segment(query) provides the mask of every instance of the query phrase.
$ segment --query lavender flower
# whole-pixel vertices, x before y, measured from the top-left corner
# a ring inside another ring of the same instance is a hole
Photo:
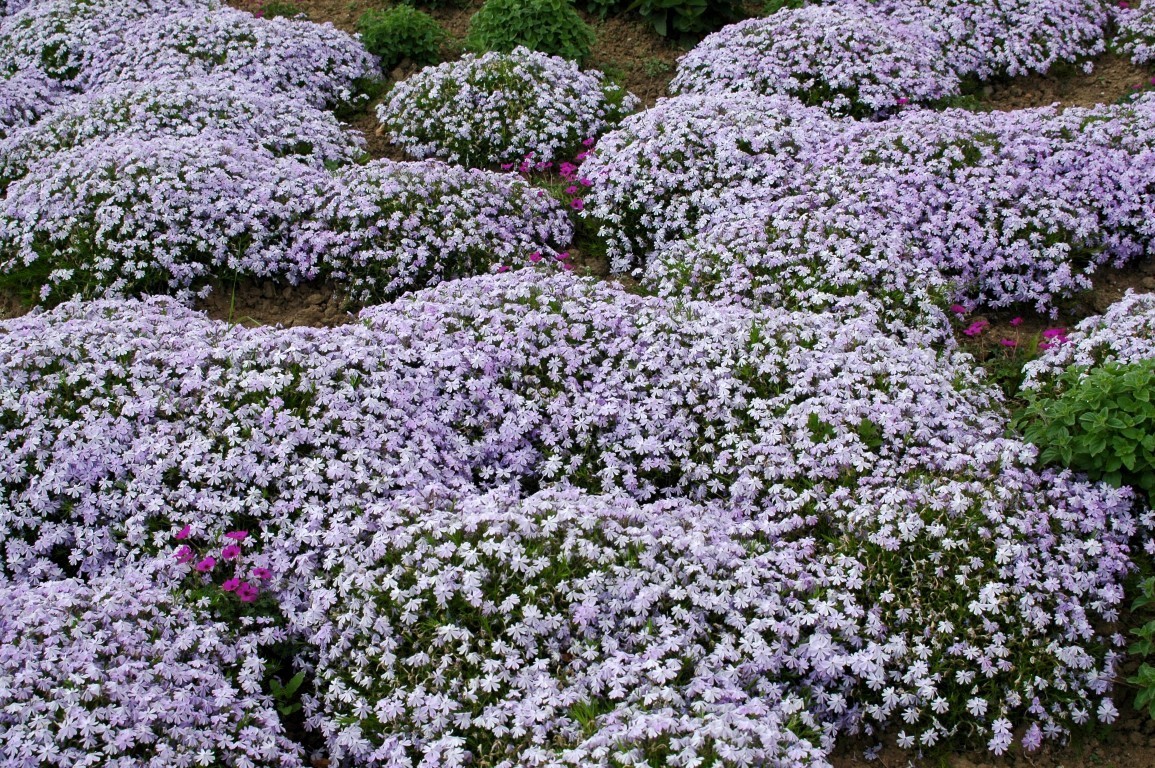
[[[300,748],[287,738],[271,699],[261,691],[263,664],[257,650],[262,641],[258,634],[237,638],[231,629],[182,604],[148,573],[115,571],[89,581],[69,580],[0,585],[0,753],[5,764],[71,767],[99,762],[111,766],[162,766],[202,764],[290,768],[304,765]]]
[[[508,53],[466,54],[461,59],[425,69],[395,86],[376,114],[393,142],[414,158],[438,157],[453,163],[477,167],[496,167],[503,163],[519,163],[528,156],[537,163],[571,159],[581,148],[583,140],[601,135],[634,110],[639,103],[636,98],[595,71],[581,71],[575,62],[519,47]]]
[[[314,275],[313,263],[293,260],[301,255],[295,245],[301,221],[312,215],[316,197],[324,193],[329,177],[316,169],[223,139],[191,138],[125,139],[90,143],[49,157],[33,165],[24,178],[12,184],[0,206],[0,269],[19,280],[22,275],[39,286],[41,300],[58,301],[71,295],[118,295],[156,288],[186,293],[224,271],[296,281]]]
[[[361,83],[379,77],[378,60],[364,49],[359,40],[326,24],[283,18],[263,19],[235,9],[223,8],[146,16],[125,27],[115,38],[104,37],[100,49],[91,49],[78,80],[87,88],[106,86],[125,80],[174,79],[229,76],[242,78],[268,90],[300,99],[319,109],[358,104],[362,102]]]
[[[709,36],[679,60],[677,73],[670,86],[671,94],[738,92],[792,95],[813,106],[820,106],[836,113],[860,116],[894,112],[900,104],[932,102],[958,93],[959,78],[922,24],[899,22],[868,7],[835,5],[829,7],[815,6],[782,10],[766,18],[752,19],[728,26]]]
[[[552,197],[513,175],[464,168],[434,161],[400,163],[381,160],[342,171],[336,180],[332,196],[319,212],[320,228],[313,238],[320,250],[319,262],[332,278],[345,285],[356,300],[364,302],[379,301],[408,290],[426,287],[447,279],[482,273],[498,264],[527,263],[530,254],[544,250],[553,253],[569,244],[573,229],[564,211]]]
[[[4,79],[0,79],[0,141],[17,129],[34,123],[38,120],[56,104],[63,100],[66,94],[57,83],[35,70],[24,70]],[[0,161],[4,158],[0,150]]]
[[[58,152],[103,139],[153,139],[161,136],[192,137],[206,133],[259,147],[279,156],[292,155],[319,167],[350,162],[364,155],[364,140],[356,133],[343,129],[334,117],[288,97],[269,95],[246,82],[224,78],[125,83],[71,98],[34,127],[15,133],[0,145],[0,190],[25,175],[32,164]]]
[[[741,93],[709,96],[688,96],[662,100],[652,108],[626,119],[619,128],[604,136],[582,171],[594,184],[585,198],[584,215],[597,221],[615,272],[624,272],[639,266],[644,255],[694,233],[702,219],[721,209],[724,195],[732,205],[782,194],[782,188],[791,189],[803,171],[805,160],[840,131],[840,124],[821,109],[803,106],[794,99]]]

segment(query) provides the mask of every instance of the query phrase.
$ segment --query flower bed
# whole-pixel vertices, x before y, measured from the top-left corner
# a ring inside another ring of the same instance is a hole
[[[0,79],[0,141],[4,140],[7,136],[22,127],[33,124],[46,112],[65,97],[65,92],[56,83],[35,70],[24,70],[6,79]]]

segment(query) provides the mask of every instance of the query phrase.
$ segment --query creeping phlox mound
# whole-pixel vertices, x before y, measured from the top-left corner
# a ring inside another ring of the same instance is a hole
[[[1072,366],[1085,370],[1102,366],[1108,363],[1132,364],[1155,358],[1155,294],[1142,294],[1129,291],[1124,297],[1110,306],[1103,315],[1090,317],[1080,322],[1073,331],[1063,337],[1062,343],[1052,344],[1039,358],[1025,365],[1023,388],[1054,393],[1059,375]]]
[[[599,136],[637,108],[638,100],[618,85],[608,82],[600,72],[579,70],[577,63],[520,47],[509,53],[466,54],[461,59],[424,69],[395,86],[376,114],[393,142],[414,158],[436,157],[467,166],[492,167],[507,163],[518,164],[528,155],[538,162],[568,160],[581,150],[583,140]]]
[[[74,579],[10,583],[0,587],[0,755],[6,765],[66,767],[100,764],[119,768],[188,765],[250,766],[294,768],[304,765],[300,748],[287,738],[271,698],[261,690],[263,667],[256,636],[238,638],[235,629],[186,604],[152,574],[133,570],[107,573],[87,581]]]
[[[960,79],[923,25],[903,23],[879,14],[875,8],[850,6],[814,6],[779,11],[766,18],[748,20],[728,26],[711,35],[679,60],[677,73],[669,87],[672,94],[739,92],[792,95],[809,105],[825,107],[835,113],[862,116],[886,114],[904,104],[932,102],[957,93]]]
[[[6,78],[0,78],[0,142],[17,129],[34,123],[45,113],[49,111],[64,98],[65,94],[63,90],[57,83],[36,70],[22,70]]]
[[[1145,0],[1140,0],[1129,7],[1122,7],[1130,4],[1120,4],[1120,8],[1114,11],[1118,30],[1115,46],[1137,64],[1146,64],[1155,58],[1155,5]]]
[[[597,221],[609,244],[612,270],[623,271],[646,266],[678,243],[742,204],[755,203],[771,208],[842,206],[858,211],[854,237],[910,239],[893,257],[923,261],[912,269],[939,269],[956,287],[956,298],[973,305],[1002,306],[1030,302],[1040,311],[1052,310],[1057,300],[1090,288],[1090,276],[1104,264],[1118,266],[1151,250],[1153,230],[1147,215],[1153,191],[1150,170],[1155,110],[1147,99],[1129,105],[1060,111],[1052,108],[978,114],[961,110],[909,110],[880,123],[830,119],[792,99],[739,94],[734,96],[693,96],[670,99],[628,121],[603,138],[582,171],[594,182],[584,214]],[[814,249],[845,249],[849,244],[842,231],[827,228],[828,243],[821,242],[821,230],[810,230]]]
[[[14,133],[0,144],[0,193],[12,182],[25,176],[32,165],[64,150],[106,139],[151,139],[165,136],[193,138],[206,134],[255,148],[262,148],[278,156],[292,156],[317,167],[351,162],[364,154],[364,140],[358,135],[343,128],[333,115],[286,96],[271,95],[242,80],[197,78],[121,84],[73,97],[35,125]]]
[[[854,307],[879,313],[879,324],[894,333],[927,343],[943,342],[952,335],[944,311],[953,290],[939,270],[925,262],[911,233],[895,228],[871,201],[845,198],[828,190],[814,190],[765,203],[757,202],[722,210],[693,236],[670,244],[652,257],[642,278],[643,285],[659,295],[822,312]]]
[[[192,10],[212,10],[221,8],[217,0],[63,0],[36,0],[9,16],[0,18],[0,73],[9,73],[20,70],[39,70],[50,77],[71,84],[77,84],[77,79],[106,47],[115,47],[125,28],[134,22],[158,14],[163,15]]]
[[[939,42],[942,52],[960,76],[972,76],[984,79],[1002,75],[1015,76],[1047,71],[1057,64],[1085,62],[1105,50],[1105,35],[1112,16],[1108,5],[1097,0],[877,0],[862,0],[854,3],[867,13],[884,14],[898,21],[923,25]]]
[[[408,290],[430,286],[443,280],[483,273],[496,266],[528,265],[531,255],[552,257],[572,239],[572,226],[562,206],[544,190],[533,187],[515,175],[453,166],[440,161],[402,162],[379,160],[348,168],[337,175],[329,201],[318,211],[319,229],[314,238],[322,267],[361,301],[381,301]]]
[[[195,516],[195,541],[244,526],[265,569],[285,576],[270,586],[317,682],[305,700],[308,726],[322,733],[331,752],[371,764],[602,765],[660,755],[726,755],[727,764],[819,765],[839,732],[897,730],[904,745],[976,736],[1001,753],[1022,723],[1028,747],[1079,722],[1115,717],[1107,692],[1120,642],[1097,629],[1116,615],[1132,529],[1128,494],[1032,468],[1034,449],[1009,438],[997,397],[964,354],[900,342],[861,317],[645,298],[571,275],[519,271],[450,282],[363,313],[361,323],[333,329],[250,330],[207,320],[170,300],[75,302],[4,324],[0,339],[0,495],[5,575],[15,583],[98,575],[127,562],[173,556],[174,533]]]
[[[310,215],[330,180],[316,168],[229,140],[200,136],[191,138],[115,139],[90,143],[52,155],[31,167],[26,176],[10,185],[0,207],[0,271],[34,289],[39,287],[41,300],[83,296],[122,295],[158,288],[182,292],[197,288],[212,275],[225,272],[297,281],[315,274],[310,254],[296,246],[299,223]]]
[[[149,15],[125,27],[121,35],[92,52],[79,79],[87,89],[127,80],[188,78],[202,76],[241,76],[269,90],[297,97],[316,107],[325,108],[349,104],[357,98],[358,82],[371,78],[377,73],[376,58],[367,52],[359,41],[330,25],[279,17],[266,20],[232,8]]]
[[[789,97],[742,93],[703,96],[693,95],[661,100],[655,106],[629,118],[599,141],[594,154],[582,165],[582,171],[594,184],[586,196],[584,214],[600,223],[599,235],[606,240],[612,271],[623,272],[641,266],[651,252],[694,233],[704,218],[721,208],[723,195],[731,201],[744,202],[782,194],[781,190],[793,188],[807,158],[839,132],[841,123],[820,108],[808,107]]]

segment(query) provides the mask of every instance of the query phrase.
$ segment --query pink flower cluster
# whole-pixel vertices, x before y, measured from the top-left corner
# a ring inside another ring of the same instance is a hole
[[[219,556],[221,561],[232,562],[234,566],[234,574],[220,582],[219,586],[222,591],[232,593],[243,603],[253,603],[261,592],[258,583],[272,578],[272,571],[265,567],[253,567],[250,572],[251,581],[243,580],[236,575],[241,570],[242,544],[248,536],[248,531],[235,530],[226,532],[222,538],[230,541],[220,549]],[[189,544],[183,544],[175,551],[175,559],[182,565],[193,564],[193,568],[197,573],[212,574],[218,563],[218,558],[211,555],[200,556]],[[191,536],[191,525],[187,524],[173,536],[176,540],[185,541]]]

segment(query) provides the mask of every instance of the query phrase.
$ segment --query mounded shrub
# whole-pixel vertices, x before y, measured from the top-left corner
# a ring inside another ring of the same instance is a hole
[[[275,278],[295,282],[315,275],[315,266],[298,246],[300,225],[309,218],[331,180],[321,171],[290,158],[279,158],[234,140],[206,137],[142,139],[131,137],[90,143],[51,156],[32,166],[26,176],[10,185],[0,208],[0,274],[5,282],[36,292],[41,300],[54,303],[73,296],[112,296],[159,290],[187,296],[215,275],[233,274]]]
[[[128,83],[72,97],[34,127],[16,133],[0,144],[0,191],[26,174],[35,163],[60,152],[96,141],[199,136],[208,133],[215,137],[234,137],[238,143],[248,143],[278,156],[289,156],[319,167],[352,162],[364,154],[365,141],[357,134],[344,128],[333,116],[287,96],[271,95],[241,80],[200,78]]]
[[[354,298],[362,302],[377,302],[446,280],[484,273],[498,267],[528,265],[531,254],[551,260],[572,239],[572,227],[564,210],[552,197],[513,175],[449,165],[440,161],[402,162],[380,160],[350,168],[337,175],[332,195],[319,212],[319,263],[329,276],[346,287]]]
[[[397,84],[377,110],[377,116],[393,142],[415,158],[435,157],[466,166],[497,168],[498,164],[518,164],[528,155],[538,162],[571,159],[582,147],[582,142],[609,130],[637,107],[638,99],[596,72],[579,70],[575,63],[519,47],[510,53],[467,54],[459,60],[428,68]]]
[[[101,55],[106,47],[124,44],[117,42],[126,27],[136,21],[155,15],[162,16],[189,11],[209,11],[220,8],[219,0],[35,0],[0,21],[0,74],[9,74],[21,70],[39,70],[51,78],[74,84],[93,58]]]
[[[594,30],[579,16],[570,0],[487,0],[471,19],[465,45],[476,53],[491,51],[509,53],[520,47],[579,62],[587,58],[595,39]]]
[[[272,701],[261,689],[264,669],[256,636],[238,637],[236,629],[211,620],[200,611],[185,605],[149,573],[111,571],[88,582],[73,579],[35,583],[17,582],[0,585],[0,734],[0,756],[9,766],[30,764],[65,767],[95,764],[157,768],[179,764],[295,768],[305,765],[301,748],[288,739]]]
[[[593,155],[582,165],[582,171],[594,184],[585,197],[585,215],[599,223],[613,272],[625,272],[644,265],[650,254],[695,233],[702,221],[723,207],[785,194],[805,171],[809,158],[844,129],[820,108],[806,107],[793,98],[739,94],[687,96],[661,100],[653,107],[630,117],[600,140]]]
[[[358,40],[331,25],[284,18],[262,19],[232,8],[220,9],[149,15],[125,27],[115,39],[103,41],[101,48],[92,50],[79,78],[86,88],[96,88],[127,80],[175,80],[200,77],[240,77],[268,90],[292,96],[320,109],[364,105],[364,88],[381,77],[377,61]]]
[[[382,68],[386,71],[394,70],[405,59],[422,66],[433,64],[441,59],[441,47],[447,37],[446,31],[428,14],[406,5],[398,5],[384,10],[372,9],[364,13],[356,24],[363,44],[369,52],[380,59]]]
[[[709,36],[679,60],[677,73],[670,86],[671,94],[715,94],[723,92],[751,92],[766,95],[788,95],[837,113],[862,117],[894,113],[901,105],[933,102],[959,93],[959,80],[943,53],[937,48],[929,32],[920,25],[902,23],[880,14],[874,9],[851,6],[789,8],[762,19],[751,19],[728,26]]]

